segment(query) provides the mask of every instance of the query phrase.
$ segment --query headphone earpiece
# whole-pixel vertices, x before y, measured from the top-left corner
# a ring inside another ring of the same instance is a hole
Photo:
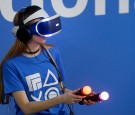
[[[26,44],[32,37],[32,33],[31,32],[24,23],[23,20],[24,22],[24,17],[25,9],[27,8],[24,8],[20,10],[18,16],[19,21],[19,25],[17,29],[17,27],[13,29],[12,33],[13,31],[13,34],[16,34],[16,37],[22,42]]]
[[[16,34],[17,38],[22,42],[26,44],[32,37],[32,35],[30,31],[30,30],[25,27],[19,27],[19,28]]]

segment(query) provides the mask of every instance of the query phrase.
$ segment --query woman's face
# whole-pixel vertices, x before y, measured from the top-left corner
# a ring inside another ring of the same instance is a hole
[[[35,35],[33,35],[32,40],[37,43],[42,44],[44,44],[46,42],[46,38],[44,37],[39,36]]]

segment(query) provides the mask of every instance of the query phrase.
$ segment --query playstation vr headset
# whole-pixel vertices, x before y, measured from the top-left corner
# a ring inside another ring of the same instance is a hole
[[[29,7],[25,8],[24,8],[19,11],[18,17],[20,21],[19,20],[19,25],[14,27],[12,30],[12,32],[18,39],[24,43],[26,43],[31,39],[33,35],[35,35],[43,37],[50,37],[54,35],[55,35],[61,31],[61,25],[60,16],[57,14],[54,15],[50,17],[48,15],[45,11],[38,6],[36,6],[36,8],[38,7],[38,9],[33,13],[25,19],[24,20],[24,15],[26,11],[28,8]],[[35,19],[39,19],[39,21],[37,22],[35,22],[29,25],[27,23]],[[33,6],[28,6],[31,7]]]

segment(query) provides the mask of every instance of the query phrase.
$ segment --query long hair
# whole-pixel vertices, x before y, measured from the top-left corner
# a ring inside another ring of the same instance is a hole
[[[5,96],[4,93],[4,85],[3,80],[2,67],[5,62],[11,58],[18,55],[22,54],[26,48],[26,45],[23,43],[17,38],[16,38],[15,42],[12,47],[11,47],[9,51],[6,55],[2,61],[0,65],[0,103],[5,104],[5,103],[9,103],[9,101],[8,96]],[[42,9],[38,6],[28,6],[25,11],[24,14],[24,19],[25,19],[31,15],[33,13],[40,9]],[[18,11],[15,16],[13,20],[14,26],[18,26],[19,24],[20,19],[18,17],[19,11]]]

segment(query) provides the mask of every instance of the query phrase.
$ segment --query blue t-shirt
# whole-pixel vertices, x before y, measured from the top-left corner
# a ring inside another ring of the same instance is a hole
[[[8,95],[13,96],[11,95],[13,92],[20,91],[25,91],[27,95],[29,101],[32,102],[46,100],[53,98],[61,94],[62,93],[60,89],[59,82],[58,74],[55,68],[51,62],[50,63],[49,58],[45,50],[43,48],[42,50],[38,56],[34,57],[27,57],[23,55],[19,55],[14,57],[10,59],[4,63],[2,71],[3,71],[4,89],[6,95]],[[60,55],[58,49],[55,47],[53,47],[49,49],[49,50],[55,61],[59,69],[63,79],[61,80],[64,81],[65,79],[65,74],[62,63]],[[66,115],[66,113],[63,109],[63,104],[60,104],[47,110],[45,110],[39,113],[31,114],[34,115]],[[15,104],[16,110],[16,115],[24,115],[24,114],[18,106],[19,105]]]

